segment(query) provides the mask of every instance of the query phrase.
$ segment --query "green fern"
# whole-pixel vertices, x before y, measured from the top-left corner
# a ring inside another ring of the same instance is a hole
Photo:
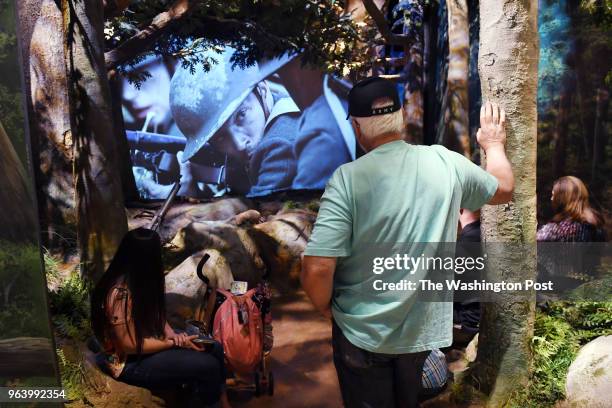
[[[45,269],[45,273],[48,281],[54,281],[60,278],[59,268],[60,270],[60,261],[50,253],[47,249],[43,248],[43,256]]]
[[[514,397],[508,406],[526,408],[542,408],[554,406],[557,401],[564,398],[566,376],[570,365],[575,358],[581,346],[597,337],[612,334],[612,302],[584,302],[558,302],[550,304],[546,311],[537,311],[534,328],[534,335],[531,345],[534,361],[529,386]]]
[[[52,320],[57,333],[64,337],[71,338],[77,340],[84,340],[92,334],[90,322],[89,291],[89,285],[77,273],[73,273],[70,277],[61,284],[55,292],[49,292]]]
[[[300,207],[299,203],[291,200],[289,200],[284,203],[283,208],[285,210],[289,210],[296,209]]]
[[[64,352],[61,348],[57,348],[56,351],[58,358],[62,382],[62,384],[66,391],[66,395],[67,399],[72,401],[79,400],[84,398],[84,391],[87,386],[87,376],[82,361],[80,358],[75,362],[67,358]]]

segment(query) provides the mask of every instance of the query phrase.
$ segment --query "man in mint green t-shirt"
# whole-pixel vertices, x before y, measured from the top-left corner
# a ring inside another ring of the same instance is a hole
[[[505,112],[495,104],[487,103],[481,108],[481,127],[476,138],[487,156],[486,172],[466,158],[439,145],[425,146],[409,145],[403,141],[404,115],[394,83],[380,78],[369,78],[355,85],[349,96],[349,112],[358,142],[367,153],[355,161],[337,169],[327,184],[315,226],[304,254],[302,284],[318,311],[333,319],[333,337],[334,359],[345,407],[417,407],[423,362],[431,349],[450,346],[452,342],[452,303],[419,301],[415,291],[388,296],[390,291],[371,291],[372,283],[383,275],[386,281],[398,282],[409,276],[405,270],[390,270],[381,275],[363,273],[372,262],[372,249],[402,244],[407,256],[420,257],[424,246],[410,243],[447,243],[456,241],[459,208],[477,209],[486,204],[501,204],[510,201],[514,186],[512,170],[505,153]],[[425,277],[422,270],[411,278]]]

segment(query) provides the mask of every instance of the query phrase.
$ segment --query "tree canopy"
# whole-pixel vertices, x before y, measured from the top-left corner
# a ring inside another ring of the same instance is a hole
[[[371,57],[364,49],[364,45],[373,39],[375,34],[367,24],[353,21],[350,12],[345,11],[343,2],[331,0],[232,0],[228,1],[206,0],[189,1],[185,0],[171,1],[164,0],[127,2],[118,0],[108,0],[106,4],[105,43],[106,51],[105,55],[106,65],[109,70],[116,70],[136,82],[143,79],[130,72],[130,68],[150,53],[178,58],[186,68],[200,63],[207,69],[215,59],[203,57],[204,51],[226,45],[235,48],[234,63],[239,66],[250,65],[262,58],[273,57],[288,52],[301,52],[304,63],[319,66],[328,71],[345,74],[365,69]]]

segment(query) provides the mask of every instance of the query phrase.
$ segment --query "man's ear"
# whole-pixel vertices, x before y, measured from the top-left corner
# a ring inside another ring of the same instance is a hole
[[[359,124],[355,119],[351,118],[351,124],[355,135],[356,141],[362,149],[367,151],[362,142],[362,132]]]
[[[355,134],[356,138],[359,139],[361,135],[360,125],[359,124],[355,119],[351,118],[350,121]]]

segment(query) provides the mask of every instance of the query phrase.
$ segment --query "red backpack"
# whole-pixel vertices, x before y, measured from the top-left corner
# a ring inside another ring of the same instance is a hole
[[[261,311],[252,297],[257,293],[257,288],[252,289],[241,295],[235,295],[226,290],[212,287],[209,280],[203,273],[203,267],[209,258],[209,254],[205,254],[197,266],[197,275],[207,286],[207,299],[204,313],[196,312],[196,315],[202,316],[201,320],[214,339],[222,344],[226,360],[230,369],[234,372],[246,374],[252,373],[263,358],[263,350],[264,324]],[[218,299],[218,293],[226,297],[215,311],[215,305]],[[269,312],[266,316],[266,322],[270,324],[271,318]]]
[[[225,355],[229,368],[234,372],[246,374],[253,372],[262,359],[263,355],[263,323],[260,309],[252,298],[257,289],[251,289],[243,295],[234,295],[227,290],[217,289],[217,292],[225,296],[225,301],[220,305],[215,314],[212,333],[215,340],[223,345]]]

